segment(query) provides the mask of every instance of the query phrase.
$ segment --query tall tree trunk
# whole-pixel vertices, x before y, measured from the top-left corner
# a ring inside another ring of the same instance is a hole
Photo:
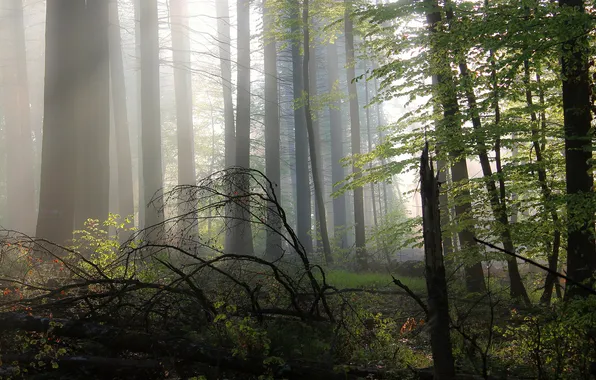
[[[351,8],[352,4],[350,0],[345,0],[345,12],[344,16],[345,32],[345,42],[346,58],[347,64],[346,69],[350,106],[351,146],[353,156],[361,154],[360,120],[359,113],[359,105],[355,79],[356,78],[355,71],[354,43],[353,26],[351,18]],[[364,200],[362,187],[358,187],[353,190],[354,199],[355,235],[355,242],[359,264],[362,269],[366,269],[368,265],[367,261],[366,244],[364,213]],[[354,175],[354,179],[357,180],[361,177],[360,168],[353,164],[352,169]]]
[[[308,160],[308,138],[306,126],[306,116],[303,104],[303,98],[305,86],[302,58],[300,52],[301,41],[297,38],[302,34],[296,22],[293,22],[291,29],[293,38],[292,43],[292,59],[293,81],[294,109],[294,122],[296,175],[297,195],[296,204],[297,236],[307,252],[312,253],[313,249],[311,231],[312,231],[311,218],[311,197],[310,178]],[[292,20],[300,20],[300,14],[299,3],[295,0],[290,0]]]
[[[118,4],[116,0],[110,0],[110,69],[112,92],[112,107],[113,111],[116,135],[117,166],[118,200],[118,213],[123,217],[133,217],[134,224],[134,204],[132,164],[128,117],[126,93],[124,68],[122,55],[121,38],[118,8]]]
[[[229,5],[227,0],[216,0],[217,28],[221,76],[224,106],[224,121],[225,125],[224,129],[225,143],[225,166],[228,167],[236,165],[236,160],[234,112],[232,93],[231,45],[230,21],[229,10]]]
[[[225,168],[236,166],[236,139],[234,109],[232,89],[231,42],[229,4],[227,0],[216,0],[217,29],[218,37],[218,45],[220,61],[220,73],[222,84],[222,92],[224,108],[224,132]],[[232,249],[233,243],[233,235],[232,230],[228,229],[225,232],[225,250],[228,251]],[[226,215],[231,216],[234,211],[232,207],[226,207]]]
[[[145,212],[147,205],[145,202],[145,190],[143,174],[143,160],[142,156],[143,152],[142,133],[142,107],[141,102],[142,84],[141,68],[142,64],[141,49],[141,24],[140,20],[141,16],[141,0],[134,0],[135,35],[135,56],[137,65],[135,75],[135,123],[137,138],[137,196],[137,204],[138,210],[137,227],[142,230],[145,225]]]
[[[454,146],[448,152],[452,162],[451,169],[453,182],[465,185],[469,181],[466,160],[462,148],[459,144],[461,133],[461,125],[459,119],[459,107],[457,101],[455,86],[449,65],[439,63],[430,68],[436,76],[435,96],[436,100],[441,106],[443,110],[443,118],[441,128],[447,137],[447,141]],[[475,233],[473,227],[468,227],[458,232],[459,240],[462,248],[470,250],[474,258],[473,263],[466,266],[466,286],[469,292],[485,292],[486,288],[483,271],[477,245],[474,239]],[[431,35],[431,54],[435,56],[439,54],[435,37],[437,33],[437,26],[441,21],[441,13],[436,0],[426,0],[428,10],[426,16]],[[464,189],[455,200],[455,214],[457,218],[470,217],[472,210],[469,191]],[[440,62],[443,60],[437,59],[432,61]]]
[[[341,105],[339,101],[335,100],[329,104],[330,131],[331,149],[331,157],[333,190],[337,191],[340,187],[334,186],[345,178],[344,168],[340,161],[344,158],[343,147],[343,143],[344,137],[341,110]],[[335,236],[340,248],[344,249],[348,247],[347,237],[345,230],[347,224],[346,207],[346,199],[345,194],[341,194],[333,199],[333,208]],[[339,68],[337,47],[336,43],[327,45],[327,71],[329,92],[337,91],[339,88]],[[341,234],[340,239],[337,239],[337,234]],[[334,95],[331,99],[335,99]]]
[[[77,26],[78,9],[82,2],[65,2],[61,0],[47,0],[46,17],[46,42],[43,133],[40,190],[40,201],[36,235],[57,243],[64,243],[71,238],[74,224],[74,202],[76,129],[75,112],[73,108],[77,94],[75,90],[77,83],[73,74],[76,70],[76,63],[74,59],[64,60],[64,57],[75,56],[78,36],[73,32]]]
[[[76,130],[77,136],[77,179],[75,213],[75,227],[80,229],[88,218],[103,221],[108,217],[109,209],[109,158],[110,104],[109,87],[110,80],[109,63],[109,2],[102,0],[86,0],[79,18],[79,67],[77,71],[79,95],[77,110],[78,125]]]
[[[280,145],[280,130],[279,107],[277,59],[276,42],[272,34],[274,29],[272,12],[274,11],[270,8],[270,0],[265,0],[263,5],[264,21],[263,31],[265,40],[264,53],[265,95],[265,147],[266,175],[273,184],[272,195],[281,203]],[[281,237],[278,232],[281,227],[281,221],[275,209],[275,205],[269,205],[270,210],[267,216],[268,223],[272,228],[267,230],[266,245],[266,257],[270,260],[275,260],[281,257],[283,251]]]
[[[142,204],[145,208],[145,228],[147,229],[146,238],[150,241],[163,238],[164,226],[163,204],[160,199],[163,193],[161,142],[160,97],[158,19],[157,0],[141,0],[140,5],[141,72],[141,101],[142,149],[144,197]],[[153,200],[153,204],[148,204]]]
[[[366,117],[367,140],[367,144],[368,152],[371,153],[372,151],[372,136],[370,116],[370,107],[366,107],[365,111]],[[372,209],[374,227],[378,227],[378,220],[377,213],[376,200],[375,183],[371,182],[370,187],[371,185]],[[365,78],[365,105],[368,106],[370,101],[369,97],[369,93],[368,78]],[[372,163],[371,165],[368,167],[372,167]]]
[[[307,81],[308,99],[316,99],[318,92],[317,70],[316,41],[313,40],[313,43],[309,43],[308,50],[309,48],[308,73],[309,73]],[[318,168],[317,169],[319,177],[321,181],[321,186],[324,202],[325,200],[325,183],[324,166],[321,157],[321,139],[319,118],[317,110],[311,107],[311,118],[315,139],[315,144],[317,155]],[[316,192],[313,191],[314,224],[320,223],[319,208],[317,202]],[[313,250],[317,251],[319,242],[317,236],[315,236],[314,242],[315,246]],[[314,182],[314,171],[313,173],[313,184]],[[311,26],[315,23],[311,21]],[[311,160],[311,168],[313,166]]]
[[[4,110],[6,126],[6,134],[7,206],[5,227],[10,228],[29,235],[33,235],[35,231],[36,218],[35,209],[34,153],[31,129],[31,119],[27,69],[26,46],[24,30],[23,5],[21,0],[9,0],[0,21],[0,34],[5,35],[2,48],[5,56],[0,73],[2,77],[0,88],[2,99],[0,104]]]
[[[567,208],[568,216],[567,275],[577,281],[582,282],[586,281],[590,287],[594,284],[594,274],[596,270],[596,249],[594,239],[594,211],[591,205],[593,194],[594,181],[591,168],[592,152],[592,144],[589,73],[588,64],[589,50],[586,33],[582,33],[562,44],[562,72],[563,82],[562,86],[564,119]],[[560,7],[573,7],[578,14],[585,12],[583,0],[559,0]],[[570,299],[576,296],[587,297],[589,293],[581,288],[568,283],[565,298]],[[585,208],[590,206],[589,213]]]
[[[323,182],[321,178],[321,172],[318,159],[317,144],[318,135],[315,134],[310,106],[310,101],[309,86],[305,86],[305,104],[306,126],[308,133],[308,142],[310,153],[310,162],[311,160],[316,205],[318,209],[319,225],[325,260],[328,265],[332,264],[333,260],[327,228],[326,211],[323,196]],[[304,83],[310,83],[309,78],[310,41],[309,26],[309,4],[308,0],[304,0],[303,5],[303,18],[304,56],[303,69]]]
[[[187,0],[170,0],[170,15],[171,19],[175,90],[178,158],[178,185],[196,185],[196,179],[194,145],[193,112],[191,61],[190,52],[189,20]],[[189,188],[179,194],[181,198],[178,207],[178,213],[183,216],[182,222],[179,226],[179,238],[183,239],[184,246],[191,250],[195,244],[198,231],[198,218],[193,189]]]
[[[250,168],[250,129],[251,125],[250,104],[250,0],[238,0],[237,7],[238,22],[237,33],[238,60],[237,83],[238,87],[237,96],[236,135],[236,165],[243,168]],[[254,254],[250,216],[248,209],[249,205],[244,203],[244,206],[235,206],[236,222],[233,233],[232,253],[250,255]],[[240,174],[236,180],[237,191],[241,197],[250,191],[249,175]]]

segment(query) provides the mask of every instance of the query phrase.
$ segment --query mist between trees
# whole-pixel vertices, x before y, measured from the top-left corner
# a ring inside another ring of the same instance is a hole
[[[0,378],[425,378],[495,378],[588,379],[596,374],[596,230],[593,167],[594,68],[593,4],[578,0],[514,2],[429,0],[0,0],[0,353]]]

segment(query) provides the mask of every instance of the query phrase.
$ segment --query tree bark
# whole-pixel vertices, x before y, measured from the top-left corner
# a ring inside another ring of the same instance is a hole
[[[580,283],[586,281],[588,286],[594,286],[594,274],[596,270],[596,249],[594,239],[594,211],[592,206],[594,181],[591,168],[592,152],[591,114],[590,105],[590,89],[588,63],[589,50],[586,32],[580,35],[562,43],[562,91],[564,119],[566,183],[568,223],[567,232],[568,239],[567,248],[567,275]],[[583,0],[558,0],[561,8],[572,7],[580,14],[585,12]],[[587,297],[588,293],[583,289],[569,283],[565,295],[566,300],[576,296]],[[585,208],[590,206],[589,213]]]
[[[317,143],[318,135],[315,134],[310,106],[310,101],[309,86],[305,86],[305,104],[306,126],[308,133],[308,142],[310,153],[310,159],[312,167],[312,171],[316,204],[318,211],[319,225],[325,260],[327,265],[331,265],[333,261],[327,228],[327,223],[325,205],[323,195],[323,183],[321,177],[321,171],[319,167],[317,147]],[[303,5],[303,20],[304,53],[303,70],[304,83],[310,83],[309,78],[310,41],[309,26],[309,4],[308,0],[304,0]]]
[[[331,149],[331,157],[333,190],[337,191],[340,187],[334,186],[345,178],[344,168],[340,161],[344,158],[343,145],[344,136],[340,101],[334,100],[329,106]],[[345,249],[348,245],[346,234],[344,230],[347,224],[346,207],[346,199],[343,193],[333,199],[334,235],[340,248]],[[339,68],[337,47],[335,43],[327,45],[327,71],[329,92],[331,92],[339,90]],[[339,240],[336,234],[341,234]],[[331,99],[335,99],[334,95]]]
[[[350,107],[351,147],[353,156],[361,154],[361,146],[359,106],[355,80],[355,67],[353,26],[351,18],[351,8],[352,4],[350,0],[345,0],[345,12],[344,16],[345,30],[345,45],[347,66],[346,67]],[[368,266],[367,259],[364,214],[364,204],[363,187],[358,187],[353,190],[354,197],[355,237],[355,242],[357,253],[357,258],[359,266],[365,270]],[[353,164],[352,169],[354,175],[354,179],[357,180],[361,177],[360,168]]]
[[[250,0],[238,0],[237,6],[238,24],[237,30],[238,34],[237,43],[238,48],[237,95],[236,136],[236,165],[243,168],[250,168],[250,134],[251,126],[250,103]],[[235,220],[233,230],[232,253],[250,255],[254,254],[250,217],[247,205],[238,205],[234,206]],[[235,185],[240,196],[247,194],[250,190],[249,176],[244,174],[239,174]],[[241,203],[243,198],[239,198]]]
[[[299,38],[301,32],[296,22],[292,22],[291,31],[293,38],[291,42],[292,46],[292,63],[294,110],[294,133],[296,176],[296,206],[295,204],[297,227],[297,234],[307,253],[312,253],[313,249],[311,230],[312,232],[311,215],[311,197],[310,176],[308,160],[308,136],[306,126],[306,119],[305,108],[303,105],[303,97],[306,84],[304,80],[303,64],[300,52],[301,42]],[[292,20],[300,20],[300,6],[298,1],[294,0],[290,0]]]
[[[263,6],[263,30],[265,42],[264,49],[265,98],[265,153],[266,175],[273,185],[271,197],[279,199],[281,197],[280,150],[280,131],[279,108],[277,59],[276,41],[272,35],[274,26],[273,16],[271,15],[270,0],[265,0]],[[281,221],[275,211],[274,205],[270,205],[267,217],[267,223],[272,227],[267,229],[266,246],[266,257],[270,260],[275,260],[280,258],[283,252],[282,245],[281,236],[274,231],[280,231]]]
[[[192,66],[190,52],[189,19],[187,0],[170,0],[170,14],[172,34],[172,41],[176,110],[178,161],[178,185],[196,185],[195,155],[194,148],[193,108],[192,85]],[[178,213],[184,216],[178,226],[178,237],[182,239],[182,245],[190,249],[195,248],[198,231],[198,218],[193,189],[183,190],[179,195]]]
[[[224,106],[224,121],[225,125],[224,129],[225,149],[225,166],[228,167],[236,165],[235,154],[236,156],[235,139],[234,108],[232,94],[231,45],[230,21],[229,10],[229,5],[227,0],[216,0],[217,25],[218,41],[222,87]]]
[[[427,144],[422,154],[420,174],[421,182],[421,197],[422,203],[425,258],[425,271],[428,294],[428,318],[430,326],[431,346],[434,368],[434,380],[455,379],[455,369],[450,336],[450,320],[448,300],[448,293],[444,262],[443,261],[439,201],[439,190]]]
[[[163,237],[164,227],[162,223],[164,219],[162,204],[160,200],[163,190],[161,147],[160,92],[159,77],[159,49],[157,0],[141,0],[140,5],[141,71],[141,112],[142,134],[142,149],[144,197],[142,205],[145,209],[145,226],[146,232],[145,236],[150,242]]]
[[[79,95],[77,111],[78,124],[76,129],[77,137],[77,188],[75,210],[75,227],[80,229],[88,218],[103,221],[109,216],[109,150],[110,108],[109,85],[110,81],[109,60],[109,2],[104,0],[86,0],[78,20],[80,66],[77,71]]]
[[[78,37],[72,30],[76,30],[79,1],[67,3],[61,0],[48,0],[46,11],[46,39],[43,131],[39,211],[36,234],[38,238],[44,238],[61,244],[72,238],[72,232],[74,224],[74,214],[75,154],[76,140],[75,136],[76,124],[73,106],[76,98],[76,78],[72,75],[76,70],[76,63],[74,59],[64,60],[64,57],[73,57],[76,53],[76,41]]]
[[[0,34],[4,36],[2,49],[4,57],[0,73],[2,78],[0,87],[1,101],[4,111],[6,130],[6,220],[5,227],[30,235],[34,235],[36,220],[35,208],[34,153],[31,128],[29,85],[27,70],[26,43],[25,39],[22,0],[9,0],[6,4],[0,23]]]
[[[118,190],[118,212],[123,218],[132,217],[134,222],[134,198],[132,164],[130,140],[126,93],[125,78],[121,42],[121,38],[118,8],[118,4],[116,0],[111,0],[110,3],[110,69],[112,92],[112,104],[116,135],[117,164]]]

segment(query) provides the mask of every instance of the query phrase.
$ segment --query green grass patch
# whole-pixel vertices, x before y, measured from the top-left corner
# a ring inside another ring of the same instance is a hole
[[[380,288],[395,287],[391,274],[385,273],[372,273],[368,272],[364,273],[359,273],[342,270],[328,270],[326,274],[327,283],[341,289],[342,288]],[[414,291],[422,292],[425,291],[426,287],[425,279],[416,277],[399,277],[399,280]]]

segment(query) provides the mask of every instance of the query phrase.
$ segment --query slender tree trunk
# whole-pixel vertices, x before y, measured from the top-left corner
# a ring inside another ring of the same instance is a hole
[[[124,68],[122,55],[120,27],[118,9],[118,4],[116,0],[110,0],[110,69],[112,92],[112,107],[113,111],[116,135],[115,139],[117,155],[118,212],[123,218],[132,217],[134,222],[134,204],[132,164],[128,117]]]
[[[313,177],[314,189],[318,213],[321,237],[326,264],[331,265],[333,262],[327,228],[326,211],[323,196],[323,183],[321,179],[321,171],[319,168],[317,146],[317,141],[318,135],[315,134],[310,106],[310,101],[309,86],[305,86],[305,104],[306,126],[308,133],[308,140]],[[309,83],[309,65],[310,53],[309,44],[310,40],[309,29],[309,4],[308,0],[304,0],[303,5],[303,21],[304,51],[303,73],[304,79],[304,83]]]
[[[163,238],[164,226],[163,204],[160,200],[163,193],[161,146],[160,92],[159,77],[159,54],[158,23],[157,0],[141,0],[140,5],[141,72],[141,112],[142,134],[142,149],[144,197],[142,204],[145,208],[145,228],[147,229],[146,238],[150,241]],[[153,199],[154,203],[149,204]]]
[[[347,66],[346,69],[350,106],[351,145],[352,151],[352,155],[359,155],[361,152],[360,120],[359,115],[359,105],[355,80],[355,70],[354,43],[353,26],[351,18],[351,8],[352,4],[350,0],[345,0],[345,12],[344,16],[345,30],[345,45]],[[362,269],[366,269],[368,266],[367,260],[364,215],[364,206],[363,187],[354,188],[355,242],[359,264]],[[354,174],[354,179],[357,180],[361,177],[360,168],[352,164],[352,170]]]
[[[340,162],[344,156],[343,149],[343,144],[344,136],[340,102],[335,100],[329,106],[331,150],[331,157],[333,190],[337,191],[340,187],[334,186],[345,178],[344,166]],[[340,239],[335,239],[338,243],[340,248],[347,248],[348,244],[347,240],[347,236],[344,230],[347,224],[346,207],[346,201],[345,194],[341,194],[333,199],[333,210],[335,235],[341,234]],[[327,60],[328,82],[329,92],[339,91],[339,68],[337,48],[336,44],[329,44],[327,47]],[[336,98],[332,95],[332,99]]]
[[[552,245],[549,240],[545,246],[549,252],[548,259],[548,268],[554,271],[558,270],[559,253],[561,242],[561,231],[559,225],[559,218],[553,198],[551,189],[548,184],[543,155],[544,145],[540,144],[540,129],[538,116],[535,111],[531,111],[532,133],[532,143],[536,158],[538,179],[541,189],[542,196],[546,211],[552,220],[554,231]],[[551,273],[547,273],[543,292],[540,299],[541,304],[550,304],[552,298],[553,288],[558,278]],[[526,88],[526,102],[529,109],[533,109],[533,96],[530,87],[530,64],[528,60],[524,60],[524,80]],[[540,76],[537,74],[537,83],[540,87]],[[541,105],[543,105],[543,94],[541,97]]]
[[[143,160],[142,156],[143,152],[142,135],[142,115],[141,98],[142,88],[141,84],[142,80],[141,73],[142,60],[141,55],[141,30],[140,26],[141,10],[140,0],[134,0],[135,34],[135,53],[137,65],[135,75],[136,82],[135,91],[135,105],[137,141],[137,179],[138,183],[137,194],[137,202],[138,210],[137,227],[142,230],[145,225],[145,211],[147,206],[144,193],[145,190],[143,174]]]
[[[6,8],[0,21],[0,32],[4,37],[4,43],[2,47],[5,57],[0,72],[2,76],[0,91],[2,98],[0,105],[4,108],[6,131],[6,167],[7,175],[6,188],[7,193],[6,222],[4,226],[32,236],[35,231],[36,217],[35,208],[34,153],[31,129],[31,122],[27,67],[26,46],[24,30],[23,9],[22,0],[11,0],[6,3]]]
[[[296,205],[297,235],[305,250],[309,253],[313,251],[311,231],[312,231],[311,220],[311,198],[310,177],[308,161],[308,138],[306,126],[306,117],[303,102],[303,96],[305,87],[302,57],[301,58],[300,49],[301,43],[297,36],[302,35],[298,26],[294,21],[291,28],[293,38],[292,45],[293,93],[294,97],[294,121],[296,176],[297,194]],[[290,0],[292,19],[296,20],[300,19],[300,14],[299,3],[294,0]]]
[[[47,0],[46,17],[46,42],[43,133],[40,190],[40,201],[36,235],[57,243],[64,243],[71,238],[74,224],[74,204],[76,125],[73,106],[77,94],[73,90],[77,84],[73,74],[76,70],[76,60],[64,60],[64,57],[75,56],[78,36],[73,33],[77,25],[78,8],[81,1],[67,3],[61,0]]]
[[[367,144],[368,152],[371,153],[372,151],[372,137],[370,115],[370,107],[366,107],[365,111],[366,117],[367,140]],[[376,200],[375,183],[373,182],[370,184],[371,188],[372,206],[373,222],[375,227],[378,227],[378,220],[377,215]],[[365,105],[369,105],[370,100],[369,97],[369,93],[368,78],[365,78]],[[372,167],[371,163],[368,167]]]
[[[568,222],[567,234],[568,238],[567,249],[567,275],[577,281],[586,282],[591,287],[594,283],[594,274],[596,270],[596,249],[594,239],[594,212],[592,204],[594,182],[591,165],[592,155],[592,144],[589,73],[588,66],[589,49],[586,33],[582,33],[579,37],[575,37],[563,43],[562,48],[563,105],[564,119],[566,183]],[[576,296],[587,297],[589,293],[578,287],[568,283],[565,295],[566,299],[570,299]],[[559,0],[560,7],[574,7],[576,12],[581,13],[585,12],[583,0]],[[586,207],[590,209],[588,213]]]
[[[216,0],[217,27],[220,65],[224,107],[224,116],[225,128],[224,132],[225,138],[225,166],[228,167],[236,165],[236,160],[234,112],[234,108],[232,94],[232,80],[231,57],[231,44],[230,21],[228,0]]]
[[[437,86],[435,86],[435,96],[443,111],[443,118],[441,127],[444,131],[447,139],[454,147],[448,152],[453,162],[451,168],[453,182],[465,185],[469,181],[466,161],[461,145],[460,147],[461,125],[459,119],[459,107],[457,101],[455,87],[449,66],[437,64],[433,69],[437,78]],[[473,227],[468,227],[458,232],[458,236],[462,249],[467,249],[474,258],[474,263],[465,267],[466,277],[466,286],[468,291],[483,293],[486,289],[481,261],[474,237],[475,233]],[[437,26],[441,21],[441,15],[439,7],[435,0],[426,0],[428,8],[426,17],[431,33],[431,54],[435,55],[439,54],[434,37],[437,33]],[[469,190],[463,190],[455,200],[455,211],[456,217],[469,217],[472,212]]]
[[[265,40],[264,53],[265,91],[265,146],[266,174],[273,185],[271,190],[273,198],[279,200],[281,196],[280,149],[280,131],[279,108],[277,57],[276,43],[273,34],[273,16],[271,15],[270,0],[265,0],[263,5],[264,21],[263,31]],[[266,245],[266,257],[270,260],[276,260],[283,254],[281,236],[275,231],[279,231],[281,227],[281,221],[275,209],[275,205],[271,204],[267,217],[268,224],[273,228],[267,230]]]
[[[238,89],[237,93],[236,165],[243,168],[250,168],[250,132],[251,126],[250,101],[250,0],[238,0],[237,8],[238,22],[237,30],[238,62],[237,81]],[[235,207],[235,217],[237,222],[233,228],[233,236],[232,253],[254,255],[251,225],[248,204],[244,205]],[[236,180],[238,194],[242,196],[250,192],[249,175],[240,174]]]
[[[178,162],[178,185],[196,185],[196,178],[194,144],[193,111],[192,84],[189,26],[189,20],[187,0],[170,0],[170,13],[172,33],[172,43],[174,70],[177,132]],[[198,216],[196,212],[196,206],[195,191],[190,188],[178,194],[181,198],[178,207],[178,214],[183,216],[182,221],[178,226],[180,238],[182,238],[184,246],[188,249],[196,249],[196,236],[198,232]]]
[[[325,200],[325,183],[324,166],[321,157],[321,139],[319,118],[317,110],[311,108],[311,117],[315,140],[315,144],[317,155],[318,169],[318,175],[321,180],[321,185],[324,202]],[[309,99],[316,99],[318,94],[317,75],[317,68],[316,43],[314,40],[313,43],[309,43],[309,48],[308,73],[309,71],[307,91]],[[319,208],[317,202],[316,192],[313,191],[314,224],[320,223]],[[313,250],[317,250],[318,244],[319,243],[318,238],[315,237],[314,242],[315,246]],[[314,21],[310,23],[314,26]],[[314,182],[314,172],[313,174],[313,184]],[[311,168],[313,166],[311,160]]]

